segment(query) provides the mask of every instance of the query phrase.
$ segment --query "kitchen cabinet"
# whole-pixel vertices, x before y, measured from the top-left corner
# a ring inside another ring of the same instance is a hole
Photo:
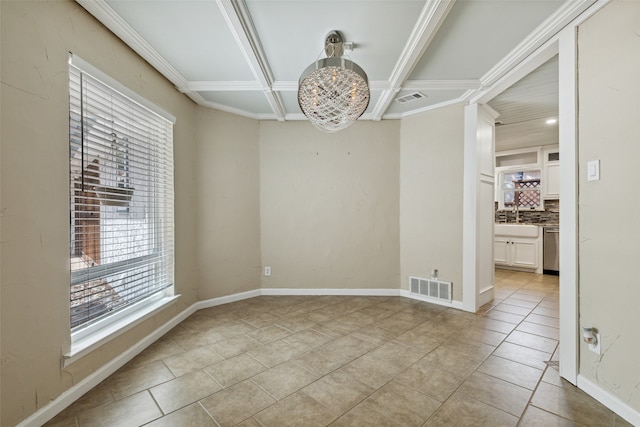
[[[494,262],[496,266],[518,269],[534,270],[539,273],[542,273],[541,252],[542,251],[541,238],[538,227],[533,225],[496,225],[496,230],[494,238]]]
[[[522,238],[499,236],[494,237],[494,262],[501,265],[515,267],[537,269],[539,265],[538,252],[538,238]]]
[[[543,186],[544,190],[543,199],[558,199],[560,190],[560,173],[559,151],[558,147],[552,147],[543,149]]]

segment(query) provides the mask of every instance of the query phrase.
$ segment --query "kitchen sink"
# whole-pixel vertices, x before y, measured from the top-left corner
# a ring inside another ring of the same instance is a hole
[[[527,224],[495,224],[494,233],[496,235],[503,235],[517,237],[538,237],[539,233],[539,226],[535,225]]]

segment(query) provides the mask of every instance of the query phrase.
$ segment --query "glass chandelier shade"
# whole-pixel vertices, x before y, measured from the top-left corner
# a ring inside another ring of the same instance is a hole
[[[349,126],[362,115],[368,106],[370,98],[370,93],[367,76],[363,69],[352,61],[339,57],[343,51],[341,35],[334,31],[327,36],[325,47],[328,58],[321,59],[310,65],[302,74],[299,81],[298,100],[301,110],[314,126],[326,132],[336,132]]]

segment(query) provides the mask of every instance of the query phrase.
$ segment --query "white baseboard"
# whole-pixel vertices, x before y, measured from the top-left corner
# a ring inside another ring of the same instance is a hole
[[[153,343],[164,335],[196,311],[195,303],[183,311],[121,354],[104,365],[76,384],[69,388],[48,404],[37,411],[17,425],[16,427],[40,427],[115,372]]]
[[[261,290],[261,295],[276,296],[298,296],[302,295],[315,296],[327,295],[344,296],[400,296],[400,289],[352,289],[330,288],[302,289],[294,288],[265,288]]]
[[[400,290],[400,296],[406,297],[412,299],[448,307],[463,310],[463,305],[461,301],[452,300],[451,302],[445,301],[441,301],[437,299],[415,294],[410,292],[407,290]]]
[[[226,296],[214,298],[206,300],[199,301],[194,303],[192,307],[195,307],[195,311],[202,309],[216,306],[238,301],[255,297],[262,295],[260,288],[255,290],[247,291]]]
[[[484,289],[480,290],[478,297],[478,308],[479,308],[486,304],[490,302],[494,299],[494,286],[492,285],[490,286],[489,286]]]
[[[630,423],[635,426],[640,426],[640,412],[631,407],[609,392],[582,375],[578,375],[577,380],[577,386],[582,390],[611,410]]]
[[[449,303],[417,296],[405,290],[395,289],[347,289],[331,288],[309,289],[285,288],[267,288],[253,290],[211,299],[196,302],[111,361],[107,363],[85,378],[65,391],[55,399],[21,422],[16,427],[38,427],[44,424],[85,394],[132,359],[174,327],[198,310],[264,295],[269,296],[305,295],[314,296],[327,295],[350,296],[401,296],[450,307],[462,310],[462,303],[458,301],[453,301]]]

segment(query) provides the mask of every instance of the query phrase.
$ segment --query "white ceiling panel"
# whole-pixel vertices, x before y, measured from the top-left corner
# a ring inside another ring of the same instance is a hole
[[[520,148],[549,145],[557,145],[559,142],[558,124],[546,124],[545,119],[538,119],[525,122],[516,123],[507,125],[496,126],[496,138],[495,147],[496,151],[500,151]]]
[[[559,8],[563,4],[563,0],[458,0],[455,4],[432,42],[411,75],[411,79],[423,80],[436,79],[479,79],[508,54],[539,25]]]
[[[179,1],[107,0],[106,3],[118,14],[167,61],[189,81],[250,80],[256,80],[238,48],[237,44],[224,19],[216,2],[211,0]]]
[[[296,93],[299,76],[309,64],[325,56],[323,43],[330,30],[340,30],[346,42],[354,43],[354,50],[347,50],[345,55],[364,69],[370,80],[371,100],[362,120],[398,119],[429,109],[481,96],[537,47],[557,34],[560,29],[592,4],[593,0],[357,0],[75,0],[188,96],[200,104],[264,120],[304,120],[299,108]],[[512,91],[491,100],[491,105],[503,115],[498,119],[513,124],[548,115],[557,91],[557,63],[555,69],[539,70]],[[404,104],[395,103],[395,98],[415,91],[423,92],[427,98]],[[526,131],[533,134],[536,130],[527,126]]]
[[[387,80],[400,56],[425,2],[413,0],[379,1],[279,1],[249,0],[247,4],[276,80],[298,81],[300,75],[306,67],[318,59],[326,57],[324,50],[325,37],[333,29],[341,32],[346,41],[355,43],[355,49],[347,55],[365,70],[370,80]]]
[[[559,143],[558,124],[558,57],[555,56],[490,101],[489,104],[499,115],[495,121],[500,125],[496,127],[496,150],[502,150],[543,145],[554,145]],[[555,123],[546,123],[550,119],[556,119]]]
[[[299,107],[297,99],[297,92],[293,91],[283,92],[280,95],[287,112],[290,114],[303,114]]]
[[[558,57],[555,56],[502,93],[490,101],[489,105],[500,114],[496,121],[506,125],[540,119],[558,118]]]

